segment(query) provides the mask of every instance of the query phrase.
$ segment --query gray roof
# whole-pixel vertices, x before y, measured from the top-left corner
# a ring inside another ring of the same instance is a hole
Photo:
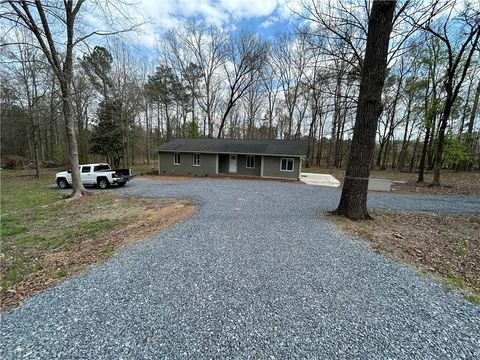
[[[226,139],[209,139],[175,139],[161,145],[158,149],[159,152],[187,152],[210,153],[227,153],[246,154],[271,155],[306,156],[306,140],[248,140]]]

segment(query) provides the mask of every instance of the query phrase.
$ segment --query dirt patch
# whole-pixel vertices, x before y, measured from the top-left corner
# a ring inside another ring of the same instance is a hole
[[[25,258],[32,260],[29,266],[35,267],[36,271],[29,275],[25,276],[18,282],[1,292],[1,309],[9,308],[17,305],[25,298],[61,282],[67,278],[84,270],[88,266],[103,261],[111,256],[118,250],[143,240],[156,233],[182,220],[195,212],[196,206],[189,201],[165,199],[167,200],[148,199],[119,198],[115,200],[122,204],[125,212],[113,211],[108,221],[119,220],[114,227],[96,232],[90,230],[82,233],[77,233],[69,237],[54,249],[41,246],[22,248],[23,253],[35,251],[35,259]],[[62,223],[68,223],[75,216],[75,211],[65,211]],[[91,200],[83,197],[75,204],[75,208],[87,208],[86,204],[82,206],[81,202],[87,203]],[[11,250],[14,254],[10,254],[10,261],[15,261],[15,250]],[[92,216],[96,216],[93,210]]]
[[[372,213],[374,220],[362,221],[352,221],[342,217],[331,215],[326,215],[348,233],[358,236],[368,241],[375,250],[421,268],[429,272],[442,277],[449,283],[472,291],[480,296],[480,215],[455,215],[378,211]]]

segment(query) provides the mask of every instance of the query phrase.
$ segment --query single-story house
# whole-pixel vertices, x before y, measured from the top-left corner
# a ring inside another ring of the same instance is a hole
[[[159,174],[166,175],[213,176],[220,174],[228,174],[246,176],[255,176],[269,178],[292,179],[300,179],[302,158],[306,155],[306,141],[300,140],[245,140],[223,139],[174,139],[160,146],[158,150],[159,156]]]

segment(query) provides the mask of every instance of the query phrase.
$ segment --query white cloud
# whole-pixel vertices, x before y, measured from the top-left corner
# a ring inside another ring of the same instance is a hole
[[[276,16],[272,16],[264,20],[260,25],[260,27],[265,28],[265,29],[271,26],[280,20],[280,18]]]
[[[221,7],[235,18],[239,19],[260,16],[266,16],[270,15],[277,9],[278,5],[278,0],[222,0],[218,3]]]
[[[132,23],[145,23],[140,30],[140,34],[128,35],[129,38],[136,37],[136,41],[139,45],[149,48],[154,48],[156,40],[161,32],[178,25],[186,18],[193,17],[204,23],[218,26],[223,28],[227,31],[234,31],[242,21],[256,18],[261,21],[260,27],[264,29],[279,21],[285,21],[292,15],[289,9],[290,0],[134,0],[131,4],[124,7],[126,14],[112,14],[113,24],[105,19],[101,6],[96,5],[94,11],[88,12],[84,16],[89,28],[110,29],[115,25],[120,26],[127,16]]]
[[[278,13],[283,19],[289,11],[287,5],[290,0],[222,0],[218,1],[210,0],[139,0],[137,9],[152,21],[160,28],[164,29],[176,24],[179,18],[190,17],[197,17],[209,24],[231,28],[232,23],[253,18],[262,17],[274,17],[274,21],[278,21],[279,17],[274,14]],[[268,24],[268,18],[265,20]]]

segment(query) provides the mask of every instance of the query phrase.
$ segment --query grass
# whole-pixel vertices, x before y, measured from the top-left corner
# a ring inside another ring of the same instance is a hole
[[[466,300],[478,305],[480,305],[480,296],[478,295],[470,294],[466,294],[468,295],[464,295],[464,297]]]
[[[460,288],[464,288],[466,286],[465,282],[460,276],[456,275],[448,274],[450,275],[446,275],[444,280],[443,280],[445,287],[449,290]]]
[[[65,200],[65,192],[59,191],[54,184],[54,170],[44,170],[41,179],[35,179],[30,170],[1,170],[0,217],[1,222],[0,231],[1,240],[0,255],[2,274],[0,285],[1,306],[15,305],[21,299],[79,271],[89,264],[105,259],[113,255],[116,249],[155,230],[169,225],[190,214],[193,206],[184,202],[185,206],[177,206],[178,201],[123,197],[111,192],[92,191],[94,195],[72,200]]]

